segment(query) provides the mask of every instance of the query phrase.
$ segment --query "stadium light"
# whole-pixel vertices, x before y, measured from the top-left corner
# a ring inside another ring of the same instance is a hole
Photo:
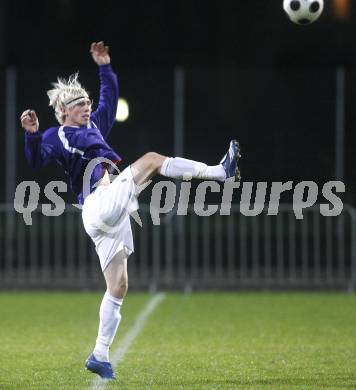
[[[129,115],[129,106],[127,101],[123,98],[119,98],[118,103],[116,115],[116,119],[118,122],[122,122],[126,121]]]
[[[350,19],[351,15],[351,1],[349,0],[333,0],[333,3],[334,13],[337,19],[341,21],[346,21]]]

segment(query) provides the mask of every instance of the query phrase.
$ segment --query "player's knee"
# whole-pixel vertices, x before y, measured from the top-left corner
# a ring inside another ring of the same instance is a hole
[[[119,289],[121,292],[121,293],[125,295],[127,293],[128,289],[128,279],[126,278],[124,279],[122,279],[119,284]]]
[[[128,278],[127,273],[126,275],[122,275],[116,286],[117,292],[121,297],[124,297],[126,295],[128,288]]]
[[[154,160],[160,157],[161,155],[155,152],[148,152],[143,156],[146,158],[152,160]]]
[[[128,283],[126,282],[121,282],[115,286],[108,289],[110,294],[111,295],[117,298],[122,299],[124,298],[128,290]]]
[[[125,297],[126,294],[128,289],[128,278],[127,274],[128,273],[120,275],[120,276],[116,281],[112,280],[110,282],[107,286],[108,290],[109,293],[113,296],[120,299]]]
[[[149,152],[144,155],[144,156],[152,170],[156,170],[159,169],[165,157],[155,152]]]

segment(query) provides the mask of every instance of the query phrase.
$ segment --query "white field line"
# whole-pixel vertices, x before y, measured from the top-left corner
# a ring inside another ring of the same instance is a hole
[[[160,293],[153,296],[149,301],[145,307],[140,313],[137,317],[133,326],[129,330],[126,334],[124,338],[118,347],[114,352],[112,357],[110,360],[114,369],[120,361],[124,358],[125,354],[134,340],[143,329],[146,323],[149,316],[162,301],[165,297],[166,294]],[[96,376],[91,385],[89,390],[105,389],[108,380],[103,380],[98,376]],[[118,377],[119,380],[119,374]]]

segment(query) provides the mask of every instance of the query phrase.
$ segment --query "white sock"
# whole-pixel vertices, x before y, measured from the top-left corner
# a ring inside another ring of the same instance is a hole
[[[94,352],[93,352],[97,360],[102,361],[109,361],[109,349],[112,343],[121,319],[120,309],[123,301],[123,299],[119,299],[112,296],[107,292],[106,292],[101,303],[100,309],[99,313],[100,319],[99,329],[95,347]]]
[[[226,174],[224,169],[222,165],[211,166],[207,166],[206,164],[199,162],[182,158],[176,157],[174,158],[166,158],[164,161],[160,170],[160,174],[167,177],[174,178],[182,179],[184,175],[184,177],[188,177],[202,179],[207,179],[224,181],[226,178]]]

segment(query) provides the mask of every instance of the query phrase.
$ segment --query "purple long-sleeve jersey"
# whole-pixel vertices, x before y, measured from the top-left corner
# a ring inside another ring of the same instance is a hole
[[[86,167],[91,160],[99,157],[103,157],[116,163],[121,161],[121,157],[108,145],[106,140],[114,123],[116,114],[118,98],[118,83],[116,74],[114,73],[110,64],[99,66],[100,85],[100,97],[97,109],[91,114],[89,125],[80,127],[60,126],[52,127],[46,130],[43,134],[39,131],[33,133],[25,132],[25,154],[30,166],[36,169],[46,165],[51,161],[55,161],[62,167],[69,178],[69,185],[72,191],[77,195],[79,203],[83,204],[84,200],[83,191],[83,178]],[[90,192],[94,191],[94,184],[103,176],[103,168],[102,164],[98,164],[95,168],[91,176],[90,185]]]

